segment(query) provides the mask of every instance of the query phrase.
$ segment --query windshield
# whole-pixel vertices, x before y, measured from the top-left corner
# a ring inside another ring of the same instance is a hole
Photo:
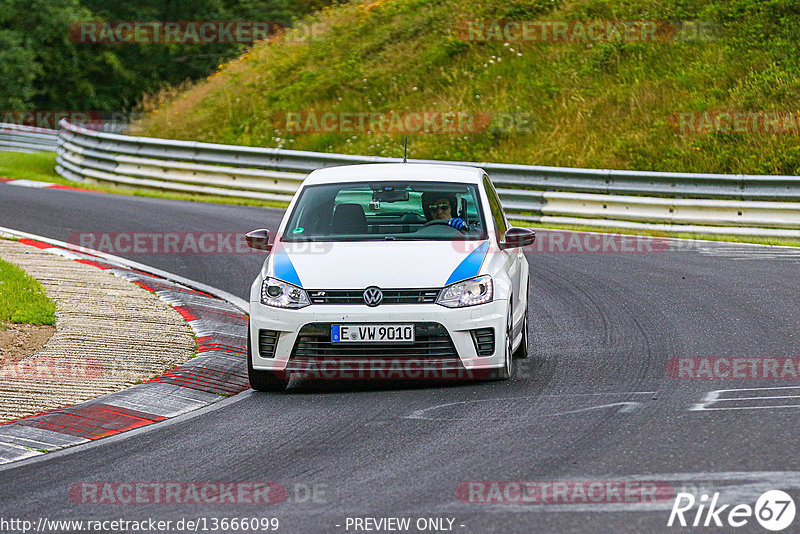
[[[480,206],[477,185],[445,182],[402,182],[376,181],[317,185],[304,188],[295,206],[284,232],[282,241],[353,241],[376,240],[421,240],[486,239],[487,235],[483,214]]]

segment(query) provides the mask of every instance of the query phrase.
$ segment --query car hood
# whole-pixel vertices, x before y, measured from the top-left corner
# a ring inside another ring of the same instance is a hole
[[[478,275],[488,250],[488,241],[393,241],[314,243],[305,242],[295,243],[278,242],[266,265],[265,275],[275,277],[307,289],[362,289],[373,285],[383,288],[407,288],[440,287]]]

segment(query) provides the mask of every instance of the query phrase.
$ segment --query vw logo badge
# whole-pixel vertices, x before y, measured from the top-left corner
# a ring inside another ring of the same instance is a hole
[[[371,307],[375,307],[381,304],[383,297],[383,292],[377,287],[373,286],[368,288],[364,291],[363,299],[366,305]]]

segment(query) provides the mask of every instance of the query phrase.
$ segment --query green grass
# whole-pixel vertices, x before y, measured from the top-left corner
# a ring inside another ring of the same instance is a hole
[[[605,227],[594,227],[586,225],[552,224],[554,223],[543,224],[515,219],[511,213],[508,217],[511,223],[517,226],[546,229],[567,230],[585,232],[636,235],[686,239],[760,244],[767,245],[800,247],[800,239],[792,238],[768,237],[755,237],[720,234],[693,233],[676,231],[672,232],[665,232],[652,230]]]
[[[47,297],[43,288],[39,282],[17,266],[0,259],[0,320],[12,322],[39,325],[45,324],[50,325],[55,325],[55,303]]]
[[[54,171],[56,154],[52,152],[27,153],[15,152],[5,152],[0,152],[0,177],[41,181],[51,181],[55,183],[63,183],[64,181]]]
[[[48,182],[106,193],[199,202],[207,202],[240,205],[279,207],[285,208],[289,203],[273,201],[263,201],[252,199],[242,199],[211,195],[174,193],[152,189],[138,188],[108,185],[101,183],[86,181],[76,182],[65,179],[55,172],[55,153],[49,152],[31,154],[12,152],[0,152],[0,177]]]

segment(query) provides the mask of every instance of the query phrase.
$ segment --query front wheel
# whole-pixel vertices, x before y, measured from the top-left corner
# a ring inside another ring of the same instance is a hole
[[[251,388],[257,391],[268,392],[283,392],[288,384],[288,380],[277,376],[274,372],[270,371],[254,370],[252,362],[252,352],[250,338],[250,330],[248,326],[247,344],[246,342],[247,352],[248,378]]]
[[[504,339],[504,366],[496,370],[493,378],[496,380],[507,380],[513,377],[514,371],[513,342],[513,317],[511,305],[509,305],[506,328]]]
[[[522,333],[522,339],[520,343],[514,354],[514,357],[517,358],[523,359],[528,357],[528,318],[527,313],[523,322]]]

